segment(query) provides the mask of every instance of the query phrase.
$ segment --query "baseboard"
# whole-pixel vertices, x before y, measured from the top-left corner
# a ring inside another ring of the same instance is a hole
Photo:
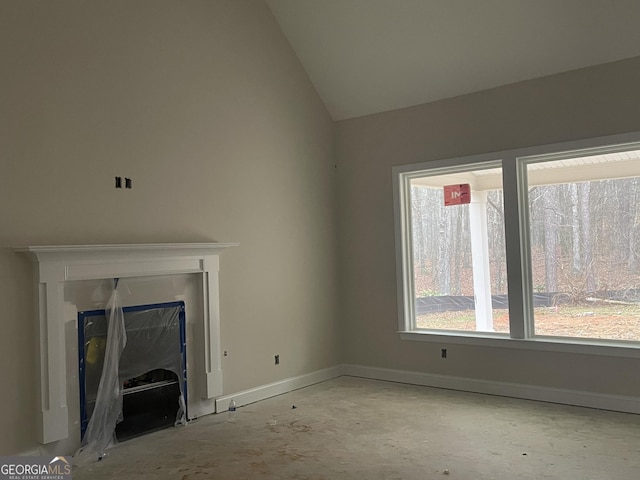
[[[338,377],[342,375],[462,391],[494,395],[607,410],[636,414],[640,414],[640,397],[608,394],[512,383],[425,373],[348,364],[336,366],[249,389],[220,397],[216,399],[216,414],[227,410],[230,399],[234,399],[237,406],[242,406]]]
[[[343,375],[433,387],[470,392],[496,395],[531,400],[541,401],[629,413],[640,414],[640,397],[603,394],[598,393],[511,383],[424,373],[419,372],[388,369],[355,365],[342,365],[342,371]]]
[[[329,368],[290,378],[242,391],[216,398],[216,413],[227,411],[229,402],[232,398],[238,406],[242,406],[305,387],[328,380],[342,375],[342,366],[335,366]]]

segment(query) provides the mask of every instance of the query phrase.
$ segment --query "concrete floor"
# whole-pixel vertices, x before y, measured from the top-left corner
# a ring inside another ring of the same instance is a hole
[[[372,479],[550,479],[637,480],[640,476],[640,416],[575,407],[346,377],[336,379],[240,408],[235,423],[227,422],[227,413],[200,418],[185,427],[172,428],[122,443],[112,448],[104,461],[73,469],[73,479],[174,479],[178,480],[221,479]]]

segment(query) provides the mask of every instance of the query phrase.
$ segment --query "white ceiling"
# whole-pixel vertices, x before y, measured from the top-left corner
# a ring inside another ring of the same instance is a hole
[[[640,55],[640,0],[266,0],[333,118],[339,120],[420,104],[516,82]]]

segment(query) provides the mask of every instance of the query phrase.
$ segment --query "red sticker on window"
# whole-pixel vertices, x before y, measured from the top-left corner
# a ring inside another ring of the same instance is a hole
[[[471,191],[470,184],[457,184],[455,185],[448,185],[444,186],[444,205],[447,206],[455,205],[466,204],[470,203],[471,199]]]

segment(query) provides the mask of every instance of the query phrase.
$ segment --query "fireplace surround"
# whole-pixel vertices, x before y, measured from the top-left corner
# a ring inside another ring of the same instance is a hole
[[[131,290],[144,290],[147,297],[141,299],[136,291],[131,297],[133,302],[176,300],[187,298],[190,322],[187,343],[194,343],[187,349],[194,354],[188,359],[190,383],[196,385],[197,398],[190,398],[195,416],[215,412],[215,398],[222,394],[219,299],[219,256],[224,249],[239,245],[236,243],[176,243],[172,244],[139,244],[36,246],[21,247],[14,249],[29,256],[33,263],[37,344],[37,399],[36,419],[39,443],[45,444],[66,439],[71,435],[79,440],[79,408],[69,412],[69,404],[77,405],[79,400],[70,398],[70,392],[78,391],[77,381],[68,366],[77,358],[77,325],[70,327],[69,318],[74,318],[79,310],[88,306],[99,306],[101,299],[95,296],[107,281],[118,278],[128,282]],[[172,297],[159,300],[158,294]]]

